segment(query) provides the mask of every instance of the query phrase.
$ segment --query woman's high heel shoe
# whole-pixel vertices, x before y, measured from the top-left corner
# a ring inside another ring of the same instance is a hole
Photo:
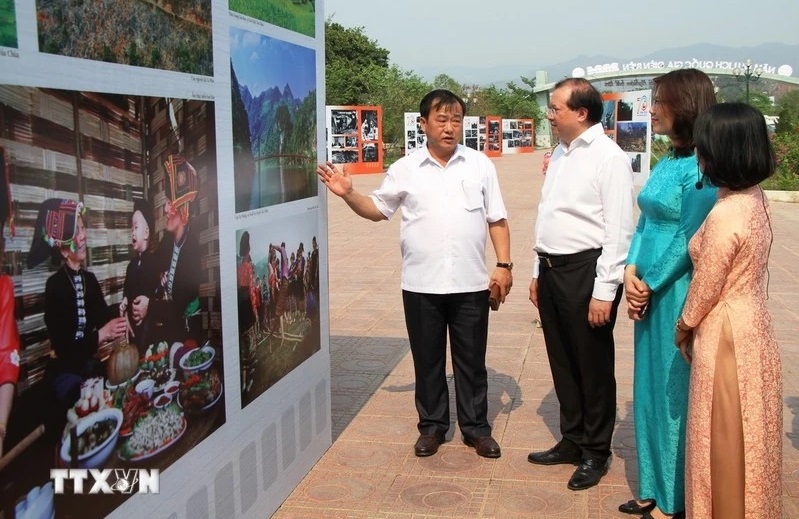
[[[634,499],[633,499],[619,506],[618,509],[622,513],[634,515],[643,514],[648,512],[655,508],[655,501],[649,501],[646,505],[641,505]]]

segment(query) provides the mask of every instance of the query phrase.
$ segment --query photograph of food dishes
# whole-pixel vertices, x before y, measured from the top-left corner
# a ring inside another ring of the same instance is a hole
[[[164,342],[150,345],[142,358],[131,362],[138,351],[134,345],[123,345],[116,347],[109,358],[108,378],[93,378],[82,382],[80,399],[67,413],[68,419],[60,451],[63,464],[70,467],[95,468],[103,466],[115,449],[119,460],[132,462],[144,460],[165,451],[181,439],[188,427],[187,414],[197,414],[209,410],[221,400],[223,387],[218,366],[214,365],[216,350],[209,344],[199,347],[188,341],[184,343],[175,342],[171,346]]]

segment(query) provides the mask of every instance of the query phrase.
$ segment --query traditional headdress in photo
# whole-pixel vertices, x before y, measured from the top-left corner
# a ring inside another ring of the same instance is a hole
[[[193,201],[197,195],[199,187],[199,182],[197,172],[182,155],[169,155],[164,164],[166,172],[166,195],[170,202],[167,208],[168,216],[172,216],[179,213],[184,223],[187,223],[189,218],[189,203]]]
[[[77,233],[78,219],[86,213],[86,206],[81,202],[68,199],[54,199],[45,200],[40,207],[34,228],[34,233],[27,259],[27,268],[33,268],[49,257],[53,258],[60,257],[56,254],[63,247],[69,247],[72,251],[76,250],[75,238]]]

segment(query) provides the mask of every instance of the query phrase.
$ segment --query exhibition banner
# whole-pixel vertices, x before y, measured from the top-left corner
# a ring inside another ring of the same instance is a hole
[[[420,122],[421,116],[419,112],[404,112],[405,144],[405,153],[406,155],[426,145],[426,138]]]
[[[602,122],[606,135],[614,139],[617,143],[628,155],[634,174],[634,184],[641,186],[645,184],[650,172],[651,142],[651,124],[649,111],[651,99],[651,90],[640,90],[639,91],[602,94],[604,108],[602,118]]]
[[[327,158],[334,164],[345,165],[349,173],[379,173],[383,171],[382,110],[381,106],[327,106]]]
[[[531,153],[534,151],[534,123],[532,119],[502,119],[502,154]]]
[[[0,1],[0,380],[0,517],[43,518],[269,516],[330,445],[329,352],[326,209],[314,168],[325,158],[323,4],[309,0],[277,0],[261,4],[245,0],[149,1]]]
[[[502,155],[502,118],[498,116],[486,116],[487,140],[487,144],[483,150],[486,155],[490,157],[497,157]]]
[[[475,150],[479,150],[480,122],[481,117],[477,116],[465,116],[463,122],[463,138],[462,142],[465,146]],[[483,143],[485,139],[485,124],[483,121]]]

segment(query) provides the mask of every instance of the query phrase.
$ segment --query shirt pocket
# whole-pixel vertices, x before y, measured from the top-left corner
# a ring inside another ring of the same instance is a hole
[[[482,184],[478,182],[464,181],[462,184],[464,206],[467,211],[474,211],[484,207],[484,200],[482,188]]]

